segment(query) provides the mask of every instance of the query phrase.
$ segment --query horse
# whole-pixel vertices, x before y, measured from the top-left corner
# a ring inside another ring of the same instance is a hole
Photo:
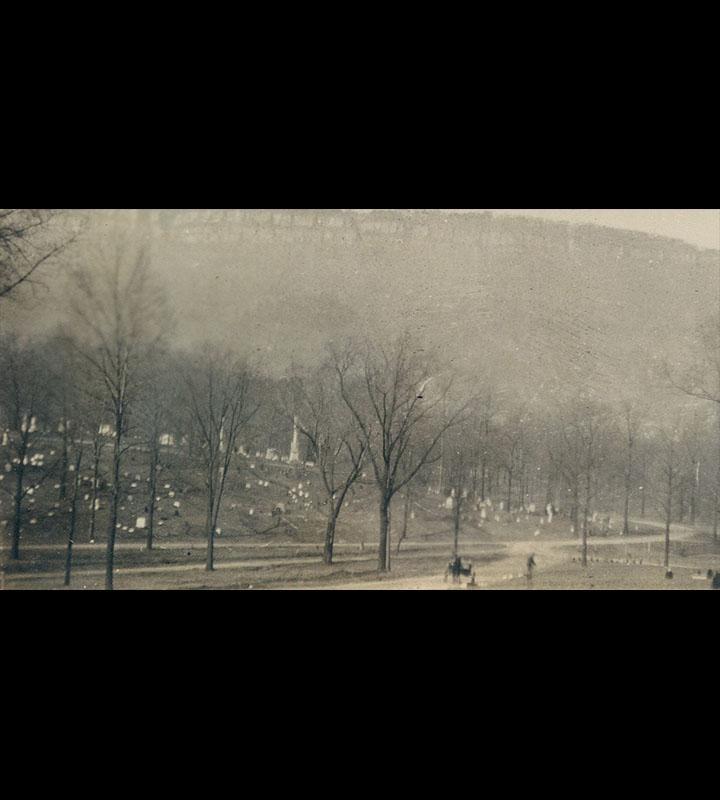
[[[474,572],[472,563],[469,563],[467,567],[463,566],[461,558],[457,557],[448,563],[448,565],[444,577],[445,583],[449,575],[452,575],[453,583],[458,583],[461,576],[465,576],[474,578]]]

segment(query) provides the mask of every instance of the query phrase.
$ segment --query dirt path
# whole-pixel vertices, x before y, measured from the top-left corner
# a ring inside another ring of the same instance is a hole
[[[573,553],[579,554],[582,543],[578,540],[538,539],[504,542],[506,558],[499,562],[475,565],[476,581],[479,588],[487,588],[525,577],[528,556],[533,552],[538,569],[549,570],[571,559]],[[445,581],[443,576],[435,574],[410,578],[387,579],[363,582],[350,582],[335,586],[334,588],[348,590],[368,590],[372,589],[399,590],[407,589],[440,590],[465,588],[467,581],[457,585]],[[659,534],[604,537],[591,537],[588,545],[595,550],[605,547],[660,543],[665,541],[664,532]],[[685,526],[673,526],[672,541],[684,541],[698,533],[698,529]],[[665,528],[661,523],[642,521],[648,527]],[[648,566],[663,566],[646,562]],[[694,569],[689,566],[685,569]]]
[[[480,588],[496,586],[525,576],[528,554],[534,553],[538,570],[551,570],[580,553],[580,541],[572,539],[534,539],[530,540],[504,540],[468,543],[465,551],[469,560],[478,559],[492,552],[503,554],[501,559],[475,562],[476,582]],[[258,557],[217,560],[216,571],[248,570],[294,567],[317,566],[321,544],[311,543],[290,543],[226,542],[218,541],[215,546],[221,550],[247,550],[257,552]],[[464,583],[457,586],[445,581],[439,570],[433,574],[411,577],[387,577],[366,581],[350,581],[340,584],[334,584],[332,588],[358,590],[447,589],[464,588]],[[116,568],[115,574],[120,577],[147,576],[158,574],[201,572],[205,569],[204,561],[200,559],[191,563],[141,565]],[[653,544],[664,541],[664,533],[657,534],[592,538],[589,542],[594,557],[603,547]],[[359,544],[338,542],[335,549],[341,556],[335,560],[338,567],[346,563],[375,563],[377,556],[375,547],[362,548]],[[448,552],[449,541],[419,541],[410,539],[405,541],[400,555],[394,559],[411,560],[429,555],[434,551]],[[4,576],[4,584],[9,588],[14,584],[27,585],[35,581],[58,580],[61,570],[10,574]],[[193,551],[199,554],[205,550],[204,541],[168,541],[156,546],[157,551]],[[77,568],[73,570],[74,580],[104,576],[104,567],[91,568]],[[698,533],[697,529],[684,526],[674,526],[672,541],[683,541]],[[24,546],[27,551],[64,551],[65,544],[35,544]],[[118,542],[117,549],[121,551],[142,551],[143,543],[137,542]],[[104,543],[93,544],[77,544],[74,549],[104,553]],[[296,550],[296,555],[262,557],[262,550]],[[318,589],[328,585],[310,580],[303,588]],[[643,521],[643,525],[662,528],[662,524]]]

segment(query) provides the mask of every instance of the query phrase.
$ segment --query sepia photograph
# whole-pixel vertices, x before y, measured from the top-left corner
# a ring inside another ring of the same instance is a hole
[[[432,590],[445,591],[720,590],[720,209],[0,209],[0,590]]]

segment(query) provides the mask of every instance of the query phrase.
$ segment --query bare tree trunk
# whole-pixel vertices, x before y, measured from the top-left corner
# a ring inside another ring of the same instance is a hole
[[[672,518],[672,503],[673,481],[673,474],[671,469],[668,474],[666,509],[665,542],[665,557],[664,566],[669,569],[670,563],[670,534]]]
[[[64,582],[64,586],[69,586],[71,578],[72,558],[72,553],[76,528],[78,495],[81,480],[80,476],[82,453],[81,447],[76,457],[75,466],[75,472],[73,478],[73,490],[71,500],[70,517],[65,569]]]
[[[459,534],[461,517],[462,499],[459,492],[456,498],[454,520],[454,536],[453,557],[457,557],[458,553]]]
[[[387,554],[386,563],[388,572],[391,571],[392,562],[391,558],[392,518],[392,511],[391,506],[392,502],[392,498],[391,498],[388,505],[387,516],[388,520],[387,533]]]
[[[643,485],[641,493],[641,518],[643,519],[645,518],[646,502],[646,494],[645,481],[643,481]]]
[[[21,456],[16,472],[16,482],[14,494],[14,510],[11,551],[11,559],[16,560],[20,558],[19,548],[20,544],[23,493],[24,469],[23,459]]]
[[[580,492],[577,477],[573,484],[573,505],[571,509],[571,517],[573,525],[573,531],[575,538],[578,538],[580,534],[579,528]]]
[[[146,541],[146,549],[151,551],[153,546],[154,524],[156,501],[157,477],[157,468],[159,460],[156,443],[151,448],[151,453],[149,483],[148,525]]]
[[[67,420],[63,417],[62,423],[63,427],[62,446],[62,451],[60,467],[60,483],[58,497],[59,502],[65,501],[67,494],[67,475],[69,464]]]
[[[630,492],[628,487],[626,483],[625,492],[624,506],[623,527],[623,535],[628,535],[630,531],[629,526],[629,514]]]
[[[96,520],[96,516],[97,512],[96,508],[98,496],[99,468],[100,460],[100,452],[96,444],[94,445],[93,476],[91,502],[91,511],[89,535],[91,544],[95,540]]]
[[[120,491],[121,451],[122,419],[120,418],[116,423],[116,433],[113,454],[113,480],[108,527],[108,535],[106,555],[106,569],[105,586],[106,590],[113,590],[114,560],[114,547],[115,543]]]
[[[628,441],[628,451],[626,468],[624,490],[625,488],[624,507],[623,530],[623,535],[629,535],[630,531],[629,524],[629,514],[632,478],[633,454],[633,441],[631,437]]]
[[[390,571],[389,554],[390,528],[390,498],[382,496],[379,509],[380,520],[379,559],[379,571]]]
[[[507,471],[508,480],[507,495],[507,511],[509,512],[511,511],[512,487],[513,471],[509,469]]]
[[[582,565],[587,567],[588,543],[588,526],[590,511],[591,489],[591,476],[589,472],[586,481],[586,489],[585,502],[583,512],[582,539]]]
[[[693,462],[693,473],[691,483],[691,493],[689,505],[690,525],[694,526],[696,522],[697,500],[697,493],[699,481],[699,462]]]
[[[679,507],[678,514],[680,523],[684,523],[685,511],[685,486],[681,485],[680,489],[679,500]]]
[[[333,560],[333,556],[334,542],[337,518],[336,508],[332,500],[329,505],[328,520],[326,530],[323,557],[324,564],[331,565]]]
[[[208,495],[208,504],[206,522],[207,520],[207,543],[206,566],[206,571],[214,571],[214,512],[215,501],[214,492],[210,489]]]
[[[408,522],[410,513],[411,497],[411,490],[409,484],[405,492],[404,512],[402,533],[398,540],[397,549],[397,554],[399,554],[402,542],[407,536]]]

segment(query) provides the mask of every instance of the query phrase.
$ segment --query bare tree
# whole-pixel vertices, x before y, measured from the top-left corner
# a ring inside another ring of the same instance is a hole
[[[658,440],[658,458],[657,465],[661,487],[657,495],[658,505],[663,513],[665,525],[664,567],[669,568],[670,562],[671,531],[673,508],[673,503],[679,471],[678,466],[679,434],[676,426],[667,426],[660,430]]]
[[[525,433],[524,409],[519,408],[512,411],[503,419],[497,439],[496,450],[497,462],[504,470],[507,478],[506,493],[507,511],[511,512],[512,508],[513,486],[513,481],[517,471],[521,469],[523,458],[523,448]]]
[[[571,514],[575,536],[582,535],[582,564],[587,566],[589,522],[592,504],[595,498],[598,472],[605,457],[610,418],[607,410],[602,405],[587,398],[575,398],[560,409],[560,417],[557,422],[551,450],[551,456],[556,469],[564,477],[572,497]],[[578,519],[582,509],[582,526]]]
[[[192,363],[185,376],[188,403],[199,444],[196,453],[204,468],[206,495],[206,524],[207,546],[206,570],[214,570],[214,539],[220,515],[228,474],[235,455],[239,435],[257,412],[259,407],[253,400],[251,391],[253,376],[248,366],[229,354],[206,348],[203,354]]]
[[[627,398],[622,401],[620,408],[620,415],[622,431],[625,447],[625,458],[623,470],[623,535],[629,535],[630,531],[629,519],[630,515],[630,505],[636,472],[636,454],[638,438],[646,415],[646,408],[636,401]]]
[[[476,463],[477,451],[477,446],[472,436],[474,419],[459,425],[452,431],[452,435],[447,443],[448,451],[448,484],[451,490],[453,513],[453,557],[457,557],[458,551],[463,507],[471,489],[473,474],[473,469]]]
[[[103,451],[107,443],[107,438],[102,434],[99,420],[95,419],[94,424],[91,428],[90,438],[92,450],[92,460],[93,470],[90,500],[90,519],[88,532],[90,543],[94,543],[96,534],[97,513],[100,497],[100,484],[102,478],[100,468]]]
[[[66,552],[66,557],[64,581],[64,586],[70,586],[71,577],[73,548],[77,524],[78,497],[82,480],[81,471],[81,467],[83,452],[82,440],[76,448],[72,486],[72,490],[70,508],[70,516],[68,528],[68,538]]]
[[[582,534],[582,564],[587,565],[589,524],[592,510],[592,505],[596,495],[596,477],[604,457],[605,436],[608,424],[608,416],[605,410],[598,405],[587,404],[580,424],[576,430],[582,442],[582,466],[585,480]]]
[[[145,509],[147,515],[146,526],[146,550],[152,550],[154,539],[156,510],[157,506],[157,485],[160,470],[165,466],[161,461],[162,451],[161,438],[168,428],[168,423],[172,415],[169,405],[172,400],[171,389],[175,381],[173,369],[176,365],[169,353],[158,349],[142,365],[137,398],[134,429],[148,455],[147,501]]]
[[[715,436],[715,452],[717,457],[715,486],[713,493],[713,539],[718,540],[718,518],[720,514],[720,311],[710,316],[698,327],[688,366],[680,367],[671,365],[666,362],[663,367],[666,380],[670,387],[688,396],[713,403],[715,408],[717,428]]]
[[[683,425],[681,433],[681,472],[682,478],[679,522],[683,522],[685,514],[685,496],[688,495],[687,508],[690,525],[696,525],[700,487],[700,476],[703,457],[703,445],[706,434],[705,421],[697,408]]]
[[[297,374],[282,393],[281,404],[287,418],[294,423],[310,444],[321,476],[326,496],[327,518],[323,555],[324,564],[332,564],[337,522],[349,491],[360,477],[367,450],[367,443],[359,433],[332,380],[333,376],[326,365],[303,378]]]
[[[11,483],[3,481],[0,485],[13,499],[11,559],[16,560],[20,558],[20,542],[23,519],[25,515],[24,501],[53,472],[57,465],[45,463],[31,454],[32,445],[38,433],[38,417],[47,416],[50,406],[50,393],[47,378],[47,366],[44,362],[41,348],[25,345],[5,336],[0,342],[0,406],[8,429],[6,454],[9,459],[10,473],[14,479]]]
[[[108,441],[104,426],[108,416],[104,394],[104,387],[96,373],[88,373],[79,343],[68,337],[66,332],[58,331],[51,341],[51,354],[52,368],[50,372],[54,413],[59,420],[58,428],[61,435],[60,476],[59,502],[63,502],[66,496],[68,482],[72,483],[74,474],[70,468],[70,452],[73,447],[82,447],[89,440],[92,466],[90,515],[88,531],[91,544],[95,541],[96,522],[101,484],[101,463],[102,453]]]
[[[387,571],[390,567],[390,510],[393,497],[409,484],[426,465],[437,460],[436,449],[444,433],[456,424],[466,410],[467,404],[442,414],[437,413],[449,397],[451,381],[441,387],[439,378],[433,379],[434,368],[422,349],[405,333],[389,347],[367,345],[361,359],[356,350],[349,345],[343,351],[333,347],[332,356],[341,396],[352,414],[372,465],[379,496],[380,535],[379,540],[379,571]]]
[[[639,479],[642,483],[639,487],[640,497],[640,513],[641,519],[644,519],[646,514],[647,500],[649,492],[649,485],[653,464],[654,454],[653,439],[649,431],[644,430],[639,439]]]
[[[54,224],[58,217],[58,213],[50,210],[32,209],[0,209],[0,299],[7,298],[24,284],[29,285],[36,283],[40,268],[57,256],[72,240],[67,230],[61,234]]]
[[[99,252],[91,265],[75,270],[72,276],[70,304],[72,312],[72,333],[89,372],[92,385],[100,384],[106,413],[112,421],[112,484],[108,528],[105,587],[110,591],[113,587],[114,552],[119,503],[122,458],[130,447],[125,441],[128,430],[130,409],[137,395],[139,367],[167,330],[168,322],[164,302],[165,296],[153,279],[147,251],[116,240],[109,250]]]
[[[480,500],[485,502],[488,486],[488,476],[493,449],[492,436],[492,428],[494,420],[498,413],[498,407],[496,395],[493,389],[488,389],[483,396],[478,404],[477,420],[479,428],[477,439],[479,452],[474,460],[473,483],[473,494],[477,494],[477,464],[480,468]]]

